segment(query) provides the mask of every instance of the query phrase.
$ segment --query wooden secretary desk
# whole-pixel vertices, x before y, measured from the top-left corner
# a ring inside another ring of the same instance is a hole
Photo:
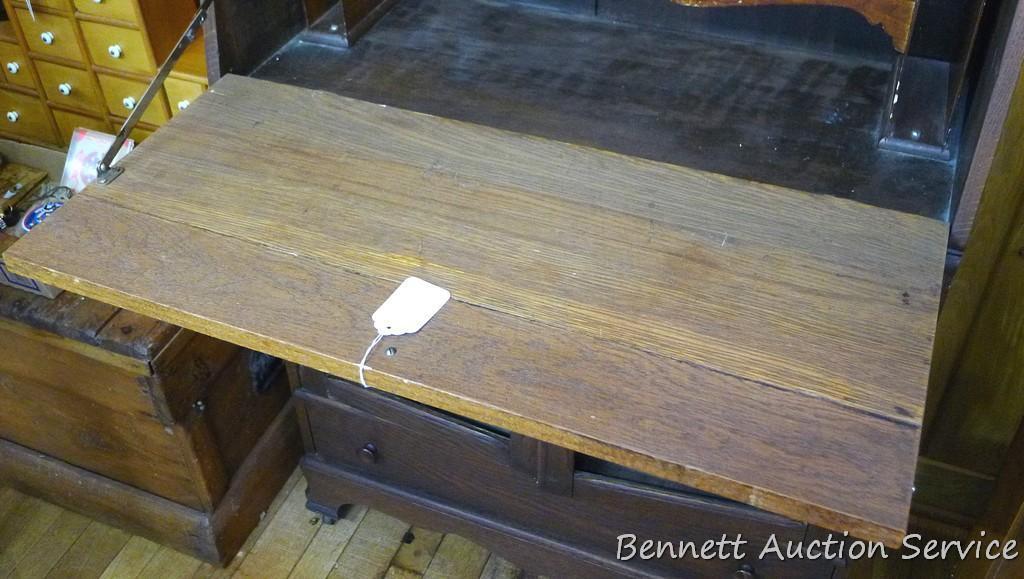
[[[887,68],[853,58],[649,31],[630,25],[497,2],[399,2],[367,31],[374,3],[352,3],[324,33],[315,23],[245,77],[228,74],[121,163],[125,172],[108,185],[93,185],[4,255],[13,270],[54,285],[287,360],[305,442],[310,508],[335,518],[351,503],[368,504],[421,525],[464,534],[532,572],[563,576],[831,577],[843,574],[844,561],[756,559],[763,542],[812,540],[832,533],[897,546],[906,532],[945,257],[952,171],[948,162],[877,150],[878,122],[886,96]],[[454,297],[421,332],[383,340],[367,365],[368,390],[357,384],[357,363],[375,333],[369,315],[410,274],[448,288]],[[630,532],[641,540],[700,541],[739,534],[749,542],[740,559],[616,560],[617,537]],[[224,58],[213,69],[228,72],[250,32],[272,40],[260,27],[220,29],[240,15],[220,1],[207,48]],[[331,46],[321,35],[341,31],[364,35],[353,47]],[[279,3],[284,13],[261,12],[256,19],[284,23],[295,4]]]

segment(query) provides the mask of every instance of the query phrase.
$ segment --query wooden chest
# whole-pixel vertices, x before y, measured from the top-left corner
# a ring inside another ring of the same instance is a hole
[[[294,466],[301,448],[279,362],[248,350],[69,293],[49,300],[0,286],[0,482],[215,563],[232,558]]]
[[[299,366],[290,367],[307,451],[302,465],[309,484],[309,508],[336,519],[350,503],[388,511],[420,526],[462,534],[503,555],[528,571],[558,577],[682,576],[717,577],[833,577],[843,570],[844,561],[757,559],[771,536],[781,545],[823,538],[828,534],[815,527],[552,445],[504,431]],[[641,558],[639,549],[646,540],[669,541],[679,557]],[[707,540],[728,539],[714,548],[714,558],[699,556]],[[697,557],[679,547],[689,542],[695,546]]]

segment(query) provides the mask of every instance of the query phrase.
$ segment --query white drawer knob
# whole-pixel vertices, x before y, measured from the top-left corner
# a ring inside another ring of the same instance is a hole
[[[124,107],[128,110],[132,110],[136,108],[137,102],[134,97],[125,97],[122,102]]]
[[[113,58],[118,59],[122,57],[123,51],[120,45],[115,44],[108,47],[108,54]]]
[[[177,103],[177,107],[179,111],[183,111],[189,107],[190,103],[190,101],[186,99],[187,100],[182,100]]]
[[[7,71],[11,74],[17,74],[20,70],[20,64],[16,62],[9,62],[6,66]]]
[[[58,86],[58,90],[62,95],[67,96],[71,94],[72,90],[72,85],[69,83],[62,83]]]
[[[49,32],[44,32],[39,36],[44,44],[49,45],[53,44],[55,38],[53,33]]]
[[[93,0],[93,2],[97,4],[100,4],[104,1],[102,0]]]
[[[9,122],[14,123],[18,121],[20,117],[20,114],[16,111],[10,111],[8,112],[7,112],[6,116]]]

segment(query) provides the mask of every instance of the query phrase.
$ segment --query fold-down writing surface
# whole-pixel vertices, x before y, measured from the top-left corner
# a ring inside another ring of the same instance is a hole
[[[110,185],[90,187],[6,255],[12,267],[58,286],[351,379],[373,329],[369,316],[403,278],[413,274],[451,290],[454,300],[418,335],[388,339],[399,355],[373,358],[368,383],[401,395],[790,516],[870,538],[896,542],[906,526],[944,256],[945,225],[928,219],[365,103],[333,95],[238,77],[227,77],[124,161],[125,173]]]

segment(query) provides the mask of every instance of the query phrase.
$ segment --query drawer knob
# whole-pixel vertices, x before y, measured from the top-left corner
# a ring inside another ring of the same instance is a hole
[[[190,100],[184,99],[186,100],[182,100],[177,103],[177,107],[179,111],[183,111],[188,108],[190,104]]]
[[[137,104],[136,98],[132,97],[125,97],[122,102],[123,106],[128,110],[134,110]]]
[[[20,64],[14,61],[7,63],[6,67],[7,71],[11,74],[17,74],[20,70]]]
[[[104,1],[102,0],[94,0],[92,1],[96,4],[100,4]]]
[[[122,46],[115,44],[108,47],[108,53],[111,57],[115,59],[120,59],[123,54]]]
[[[8,121],[12,123],[16,123],[19,119],[20,118],[20,114],[16,111],[9,111],[6,115]]]
[[[49,45],[53,44],[55,37],[53,33],[48,31],[41,33],[40,38],[44,44]]]
[[[58,90],[61,95],[67,96],[71,94],[72,90],[72,84],[64,82],[66,83],[62,83],[58,86]]]
[[[377,460],[377,449],[375,445],[371,443],[367,443],[357,452],[361,461],[367,464],[374,464]]]

